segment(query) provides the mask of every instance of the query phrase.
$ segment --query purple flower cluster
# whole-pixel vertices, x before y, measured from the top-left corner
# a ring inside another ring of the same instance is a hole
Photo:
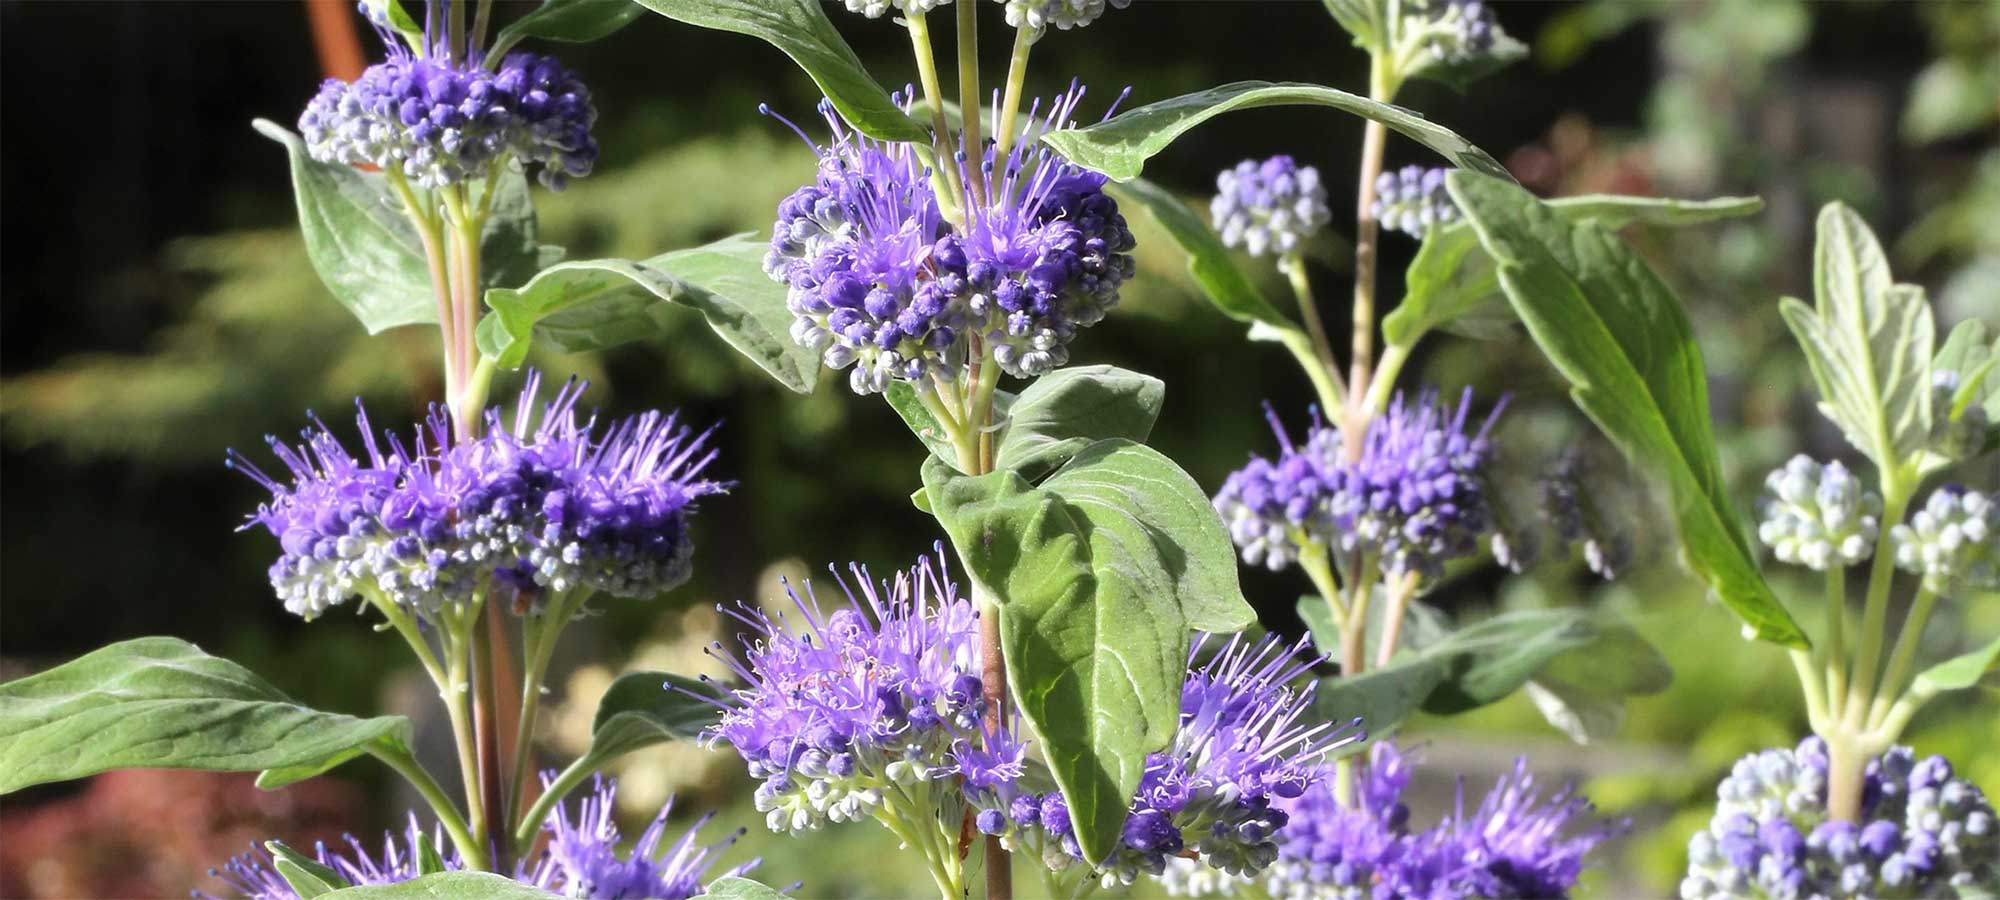
[[[1441,168],[1426,169],[1420,166],[1410,165],[1394,171],[1383,172],[1376,179],[1376,196],[1370,209],[1382,227],[1411,235],[1420,239],[1426,237],[1434,228],[1456,221],[1460,212],[1446,190],[1445,179],[1448,170]]]
[[[463,869],[463,862],[437,828],[426,835],[413,811],[399,842],[397,835],[385,833],[380,855],[373,854],[353,835],[344,836],[350,853],[334,852],[322,843],[315,847],[314,860],[336,872],[350,886],[380,886],[410,880],[423,873],[423,856],[435,852],[443,871]],[[209,876],[219,879],[248,900],[299,900],[299,895],[276,869],[271,852],[253,843],[249,851],[227,861],[221,869],[209,869]],[[203,900],[220,900],[197,889],[192,895]]]
[[[754,799],[772,831],[795,832],[876,815],[897,796],[924,792],[963,772],[970,778],[1005,777],[1007,765],[1019,765],[1019,750],[983,742],[975,748],[984,709],[976,612],[945,574],[941,547],[936,560],[924,559],[892,581],[876,583],[863,566],[850,566],[854,587],[841,579],[845,603],[823,608],[809,585],[803,595],[786,585],[795,618],[747,607],[726,611],[755,633],[735,655],[716,644],[710,652],[744,682],[705,736],[707,743],[727,743],[746,761],[751,776],[762,780]]]
[[[530,429],[540,378],[530,374],[512,429],[504,427],[498,410],[488,412],[485,437],[457,441],[447,413],[438,406],[408,444],[391,432],[378,441],[363,410],[357,417],[366,453],[355,457],[317,417],[299,448],[268,441],[290,479],[273,477],[233,450],[227,461],[272,493],[244,527],[261,525],[280,540],[281,552],[269,571],[273,588],[289,610],[309,619],[355,595],[392,602],[426,615],[470,598],[496,575],[517,586],[534,585],[558,592],[582,589],[624,597],[652,596],[685,582],[691,568],[692,543],[686,531],[695,498],[724,490],[726,485],[697,477],[714,456],[706,440],[655,411],[621,420],[599,436],[593,419],[580,422],[573,407],[584,386],[574,381],[559,391]]]
[[[1315,422],[1304,448],[1295,447],[1272,416],[1283,450],[1276,460],[1257,458],[1229,478],[1213,501],[1247,562],[1282,568],[1309,544],[1376,554],[1384,570],[1393,574],[1414,572],[1426,578],[1438,575],[1447,560],[1473,552],[1492,521],[1481,476],[1492,455],[1488,434],[1500,411],[1497,407],[1477,432],[1466,432],[1472,392],[1468,388],[1456,408],[1439,403],[1436,392],[1426,391],[1410,404],[1399,394],[1387,412],[1370,423],[1359,461],[1345,461],[1339,429]]]
[[[1829,760],[1825,743],[1817,737],[1803,740],[1795,750],[1769,749],[1742,758],[1718,788],[1718,804],[1707,829],[1696,833],[1689,845],[1689,868],[1679,890],[1682,898],[1867,896],[1872,897],[1920,897],[1991,893],[2000,887],[2000,821],[1979,788],[1955,776],[1949,762],[1939,755],[1918,761],[1910,748],[1897,746],[1868,763],[1864,776],[1861,822],[1832,820],[1826,811]]]
[[[1331,221],[1326,192],[1316,168],[1299,165],[1288,155],[1276,155],[1260,162],[1248,159],[1217,175],[1217,193],[1210,205],[1211,216],[1225,246],[1242,247],[1255,257],[1269,252],[1281,257],[1299,253],[1305,241]]]
[[[614,820],[616,782],[599,776],[590,795],[582,798],[574,822],[560,805],[542,826],[548,837],[547,850],[537,859],[518,868],[515,879],[561,896],[599,900],[682,900],[702,894],[717,857],[743,834],[740,829],[709,845],[697,843],[699,832],[714,814],[703,815],[670,845],[662,849],[673,804],[671,797],[624,856],[619,851],[621,834]],[[758,866],[762,859],[751,859],[712,877],[740,876]]]
[[[1412,832],[1402,795],[1412,773],[1407,759],[1386,743],[1376,745],[1357,788],[1359,801],[1352,809],[1338,802],[1328,779],[1286,805],[1291,821],[1280,834],[1280,858],[1269,870],[1263,886],[1271,896],[1288,900],[1364,900],[1368,898],[1564,897],[1581,874],[1585,856],[1624,826],[1614,823],[1586,822],[1591,805],[1566,788],[1544,797],[1521,759],[1469,815],[1464,810],[1463,784],[1455,811],[1427,830]]]
[[[1304,643],[1289,645],[1271,637],[1253,641],[1230,638],[1208,662],[1193,666],[1182,688],[1180,728],[1168,749],[1149,755],[1118,847],[1096,872],[1104,886],[1135,881],[1140,874],[1162,875],[1171,859],[1186,856],[1231,876],[1248,877],[1270,865],[1277,855],[1276,834],[1288,821],[1281,802],[1301,795],[1327,771],[1320,764],[1332,750],[1363,738],[1358,732],[1312,720],[1313,685],[1291,686],[1315,661],[1295,656]],[[1058,790],[1037,794],[1008,785],[984,789],[967,786],[981,829],[1031,853],[1059,873],[1083,862],[1066,803]],[[1208,640],[1204,634],[1195,644],[1191,658],[1200,657]]]
[[[818,353],[829,368],[852,368],[849,385],[856,393],[879,393],[899,379],[924,389],[959,378],[975,342],[1012,376],[1032,378],[1066,362],[1075,332],[1101,320],[1134,270],[1132,236],[1114,201],[1102,191],[1106,178],[1066,163],[1030,141],[1022,140],[1000,161],[989,147],[977,166],[958,160],[963,227],[948,223],[932,187],[933,175],[913,145],[877,142],[847,127],[830,103],[820,104],[834,140],[819,153],[818,177],[781,202],[764,268],[773,279],[787,284],[793,339]],[[1038,125],[1043,130],[1067,127],[1084,90],[1072,85]],[[973,181],[986,183],[986,192],[974,192]]]
[[[619,852],[620,833],[612,817],[617,783],[599,777],[591,794],[581,801],[575,822],[561,805],[551,812],[543,827],[549,838],[548,848],[535,859],[522,862],[511,875],[515,881],[567,897],[595,900],[681,900],[701,894],[718,855],[741,835],[741,830],[711,844],[697,844],[699,832],[712,816],[703,816],[672,844],[661,850],[673,802],[671,797],[626,855]],[[352,836],[346,837],[352,855],[331,852],[323,845],[316,848],[316,860],[334,871],[350,886],[379,886],[411,880],[430,871],[463,870],[463,860],[445,844],[441,831],[424,834],[413,812],[402,840],[387,834],[380,855],[372,855]],[[250,900],[299,900],[299,894],[276,870],[268,851],[256,847],[210,873]],[[752,859],[713,877],[741,875],[755,868],[762,860]],[[423,859],[434,852],[438,857],[427,867]],[[209,895],[195,890],[194,897],[217,900]]]
[[[403,174],[424,188],[440,188],[485,176],[495,164],[510,156],[525,164],[539,164],[542,183],[557,190],[571,177],[590,174],[599,150],[590,132],[596,116],[588,89],[555,59],[524,52],[510,53],[491,68],[474,55],[427,38],[427,53],[413,54],[390,29],[381,28],[389,58],[368,68],[351,84],[328,78],[300,116],[299,125],[310,155],[321,163],[367,165]]]

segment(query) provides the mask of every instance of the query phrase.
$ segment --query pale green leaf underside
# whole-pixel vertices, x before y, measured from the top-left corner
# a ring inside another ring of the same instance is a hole
[[[1285,105],[1321,106],[1337,109],[1377,121],[1439,153],[1457,167],[1511,180],[1503,166],[1464,138],[1410,110],[1314,84],[1241,81],[1148,104],[1087,128],[1055,130],[1041,138],[1071,162],[1123,182],[1140,176],[1147,160],[1161,152],[1183,133],[1212,118],[1233,110]]]
[[[793,317],[785,303],[786,289],[761,271],[765,245],[742,234],[696,248],[673,251],[639,261],[615,259],[579,260],[551,265],[519,288],[489,290],[485,300],[495,313],[480,324],[480,350],[503,366],[519,367],[532,343],[562,352],[586,352],[660,334],[677,306],[698,311],[717,335],[788,388],[801,393],[811,392],[820,365],[816,355],[792,341],[788,333]]]
[[[638,671],[619,676],[599,701],[594,717],[591,742],[584,757],[600,764],[632,751],[671,740],[696,741],[703,730],[720,719],[721,703],[731,702],[728,692],[710,683],[660,671]]]
[[[330,900],[559,900],[560,896],[494,873],[471,871],[451,871],[421,876],[411,880],[384,885],[347,887],[322,896]]]
[[[1164,382],[1151,376],[1107,365],[1060,368],[1031,382],[1007,410],[1007,427],[995,446],[995,467],[1019,472],[1031,480],[1066,462],[1095,441],[1117,437],[1143,442],[1150,434],[1165,399]]]
[[[401,715],[362,719],[302,707],[247,670],[174,638],[150,637],[113,644],[44,672],[0,685],[0,794],[40,783],[79,778],[119,768],[178,768],[217,771],[251,771],[300,767],[323,771],[329,760],[345,760],[373,745],[401,748],[407,744],[411,723]]]
[[[785,896],[772,887],[750,879],[738,876],[725,876],[712,882],[704,888],[702,896],[711,900],[781,900]]]
[[[1459,171],[1447,179],[1451,192],[1472,223],[1486,251],[1499,261],[1502,287],[1535,342],[1570,383],[1575,401],[1636,465],[1665,475],[1676,522],[1692,569],[1763,639],[1802,649],[1808,642],[1761,577],[1745,531],[1731,506],[1714,446],[1702,357],[1679,301],[1637,255],[1600,223],[1573,224],[1514,184]]]
[[[1913,684],[1912,692],[1920,698],[1928,698],[1942,692],[1966,689],[1979,684],[1988,674],[2000,669],[2000,638],[1996,638],[1982,647],[1937,664],[1919,673]]]

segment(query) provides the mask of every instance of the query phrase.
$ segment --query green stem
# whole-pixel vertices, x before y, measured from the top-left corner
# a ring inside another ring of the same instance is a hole
[[[956,226],[964,226],[960,184],[956,180],[957,167],[952,164],[953,157],[949,144],[950,129],[943,106],[941,87],[925,12],[906,13],[906,20],[925,100],[932,113],[933,151],[935,155],[934,176],[942,176],[944,191],[938,194],[944,217]]]
[[[477,616],[462,608],[455,614],[448,613],[447,634],[446,682],[441,692],[453,730],[466,800],[470,830],[477,835],[488,835],[487,812],[479,778],[478,741],[467,698],[470,686],[466,671],[473,637],[470,629],[478,627]]]
[[[1017,120],[1031,48],[1037,37],[1034,29],[1018,28],[1015,35],[996,133],[995,165],[1003,165],[1017,136]]]
[[[387,748],[371,743],[367,751],[400,775],[417,790],[431,808],[462,857],[475,868],[487,868],[487,856],[472,839],[462,814],[455,803],[429,773],[402,747]]]
[[[400,171],[393,167],[385,170],[386,179],[401,199],[406,212],[417,232],[425,255],[436,303],[436,311],[442,346],[447,398],[453,397],[460,388],[454,341],[457,330],[454,321],[453,291],[448,270],[441,222],[419,198]]]
[[[1340,592],[1329,561],[1330,551],[1324,545],[1316,542],[1302,544],[1299,559],[1299,566],[1306,574],[1316,590],[1328,605],[1335,622],[1343,627],[1347,616],[1347,609],[1340,598]],[[1327,655],[1335,652],[1338,648],[1320,647],[1320,652]]]
[[[1883,526],[1879,531],[1860,631],[1860,643],[1846,700],[1844,722],[1848,731],[1858,731],[1863,724],[1877,687],[1876,677],[1881,663],[1880,655],[1884,634],[1889,592],[1893,583],[1894,555],[1889,544],[1891,530],[1888,526],[1901,521],[1908,498],[1908,491],[1885,481]]]
[[[531,846],[535,836],[551,810],[566,795],[597,769],[597,761],[587,754],[574,761],[556,776],[518,821],[513,836],[514,846],[524,848]]]
[[[1828,745],[1828,815],[1834,819],[1849,822],[1859,822],[1864,781],[1866,757],[1853,736],[1843,733],[1823,735]]]
[[[1846,695],[1847,661],[1844,634],[1846,580],[1844,567],[1830,565],[1826,574],[1825,602],[1827,606],[1825,676],[1827,688],[1826,696],[1837,703],[1844,702]]]
[[[544,680],[559,634],[583,602],[581,589],[554,596],[541,612],[524,618],[522,625],[524,664],[519,722],[514,744],[512,784],[509,795],[513,809],[526,805],[531,767],[528,763],[536,718]],[[516,848],[524,846],[516,840]]]
[[[471,35],[472,46],[476,48],[484,46],[489,24],[491,9],[493,0],[478,0]]]
[[[1926,586],[1919,590],[1903,623],[1899,637],[1879,689],[1871,706],[1867,721],[1870,728],[1878,727],[1887,716],[1893,700],[1904,691],[1903,682],[1913,661],[1924,629],[1932,612],[1937,595]]]
[[[1831,722],[1828,712],[1828,703],[1822,681],[1814,670],[1811,656],[1806,650],[1788,650],[1788,657],[1794,665],[1808,712],[1809,725],[1815,733],[1822,733],[1828,730]]]
[[[1388,604],[1383,632],[1379,640],[1375,664],[1377,668],[1387,666],[1395,653],[1408,607],[1416,592],[1418,581],[1416,572],[1406,574],[1389,585]]]
[[[980,78],[978,56],[977,21],[978,4],[974,2],[956,3],[958,77],[961,121],[961,148],[967,157],[966,172],[974,202],[983,207],[990,205],[983,166],[984,152],[981,115],[983,104],[980,94]]]
[[[1289,253],[1280,258],[1279,267],[1289,280],[1320,365],[1328,372],[1338,373],[1338,364],[1333,353],[1330,340],[1318,312],[1303,259],[1298,253]],[[1328,409],[1328,415],[1334,415],[1334,410]]]
[[[1386,345],[1362,405],[1367,416],[1371,418],[1382,413],[1395,389],[1397,377],[1410,356],[1414,345],[1400,343]]]

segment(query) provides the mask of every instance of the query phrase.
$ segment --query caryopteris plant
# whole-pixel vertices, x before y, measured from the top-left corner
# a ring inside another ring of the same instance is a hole
[[[692,830],[669,843],[666,810],[623,848],[607,780],[568,798],[620,754],[674,738],[735,752],[756,784],[751,802],[772,831],[796,835],[872,819],[921,860],[939,897],[1028,895],[1068,898],[1155,878],[1171,893],[1328,898],[1566,896],[1618,822],[1598,821],[1573,789],[1541,789],[1522,759],[1479,801],[1419,827],[1404,800],[1417,755],[1384,741],[1414,712],[1460,713],[1526,690],[1579,741],[1598,733],[1565,702],[1609,704],[1664,686],[1667,666],[1628,626],[1566,605],[1454,624],[1425,597],[1479,566],[1583,565],[1607,579],[1624,567],[1632,538],[1573,448],[1546,461],[1534,486],[1501,483],[1504,393],[1399,383],[1426,337],[1527,335],[1571,386],[1576,405],[1665,493],[1687,565],[1759,637],[1794,654],[1817,737],[1740,763],[1692,854],[1686,896],[1928,896],[1993,889],[1996,824],[1978,789],[1893,743],[1923,702],[1991,671],[2000,645],[1917,671],[1918,637],[1935,603],[1995,587],[1996,499],[1928,481],[2000,444],[2000,347],[1974,322],[1936,349],[1922,292],[1893,282],[1867,229],[1841,208],[1822,222],[1818,309],[1786,302],[1831,418],[1875,467],[1874,487],[1838,463],[1798,459],[1775,475],[1761,535],[1782,560],[1827,572],[1829,625],[1813,644],[1761,576],[1751,537],[1730,505],[1710,428],[1705,368],[1678,300],[1614,230],[1695,224],[1757,211],[1756,199],[1533,198],[1479,147],[1392,101],[1411,78],[1465,86],[1523,51],[1478,0],[1327,0],[1327,8],[1370,60],[1366,95],[1310,84],[1237,82],[1124,110],[1077,83],[1038,101],[1025,97],[1035,44],[1126,9],[1122,0],[1001,0],[1011,52],[1004,78],[981,80],[979,0],[846,0],[848,10],[908,34],[915,79],[893,93],[863,67],[817,0],[549,0],[499,29],[488,0],[367,1],[389,56],[353,83],[327,82],[291,131],[258,123],[287,149],[308,253],[325,287],[369,329],[438,327],[446,401],[405,430],[311,424],[300,443],[228,458],[271,494],[249,521],[278,541],[270,582],[286,608],[310,620],[349,603],[404,640],[443,698],[461,770],[454,793],[416,761],[404,717],[358,718],[301,707],[243,669],[169,637],[126,642],[0,687],[0,790],[137,766],[254,771],[272,788],[371,754],[409,780],[430,808],[385,844],[299,851],[275,840],[218,874],[250,897],[778,897]],[[580,383],[545,394],[529,372],[512,410],[487,407],[490,382],[540,348],[576,353],[655,336],[669,307],[688,307],[759,369],[804,394],[833,369],[853,394],[885,399],[913,434],[910,500],[938,521],[886,579],[855,563],[818,586],[785,584],[785,604],[727,606],[742,638],[714,644],[708,674],[630,673],[604,695],[586,753],[559,771],[533,773],[529,750],[542,681],[563,629],[590,605],[656,597],[689,578],[697,504],[724,502],[709,432],[655,412],[605,422],[579,412]],[[527,177],[558,190],[596,160],[590,93],[554,60],[512,49],[524,39],[598,40],[649,10],[682,23],[757,37],[793,59],[826,97],[814,112],[763,110],[811,147],[817,161],[776,209],[771,233],[631,259],[570,260],[539,242]],[[1131,212],[1157,218],[1216,307],[1296,358],[1318,402],[1308,411],[1267,411],[1276,449],[1229,475],[1214,495],[1147,442],[1166,395],[1162,380],[1106,365],[1075,365],[1137,271]],[[1345,359],[1313,293],[1312,249],[1336,218],[1304,146],[1221,173],[1208,221],[1140,172],[1181,134],[1229,110],[1274,105],[1331,107],[1363,119]],[[1304,573],[1306,641],[1263,635],[1237,581],[1242,562]],[[1398,302],[1377,302],[1378,248],[1387,230],[1419,241]],[[1295,294],[1297,320],[1266,297],[1229,248],[1274,261]],[[1918,584],[1893,650],[1884,632],[1899,565]],[[1844,568],[1874,557],[1858,628],[1847,624]],[[1387,168],[1392,130],[1448,164]],[[941,67],[932,19],[949,19],[956,65]],[[500,692],[519,692],[519,718],[508,734]]]

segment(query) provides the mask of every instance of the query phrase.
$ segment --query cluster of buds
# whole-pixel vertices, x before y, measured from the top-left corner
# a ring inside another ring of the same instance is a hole
[[[1765,478],[1768,492],[1758,530],[1759,538],[1772,549],[1780,561],[1817,570],[1854,565],[1868,558],[1879,534],[1882,498],[1862,485],[1859,479],[1837,460],[1823,464],[1799,454]]]
[[[1299,252],[1310,237],[1327,226],[1331,219],[1325,188],[1315,167],[1299,165],[1289,155],[1277,155],[1262,161],[1246,160],[1217,176],[1217,193],[1210,205],[1212,220],[1225,246],[1242,248],[1255,257],[1270,253],[1282,258]]]
[[[1890,531],[1897,566],[1923,577],[1926,588],[1949,597],[1973,590],[2000,590],[2000,495],[1990,495],[1958,485],[1945,485],[1934,491],[1907,524],[1899,524]]]
[[[1376,195],[1370,211],[1383,228],[1402,232],[1421,239],[1438,227],[1456,221],[1460,216],[1459,209],[1447,192],[1445,179],[1448,169],[1410,165],[1394,171],[1385,171],[1377,177],[1375,187]]]

